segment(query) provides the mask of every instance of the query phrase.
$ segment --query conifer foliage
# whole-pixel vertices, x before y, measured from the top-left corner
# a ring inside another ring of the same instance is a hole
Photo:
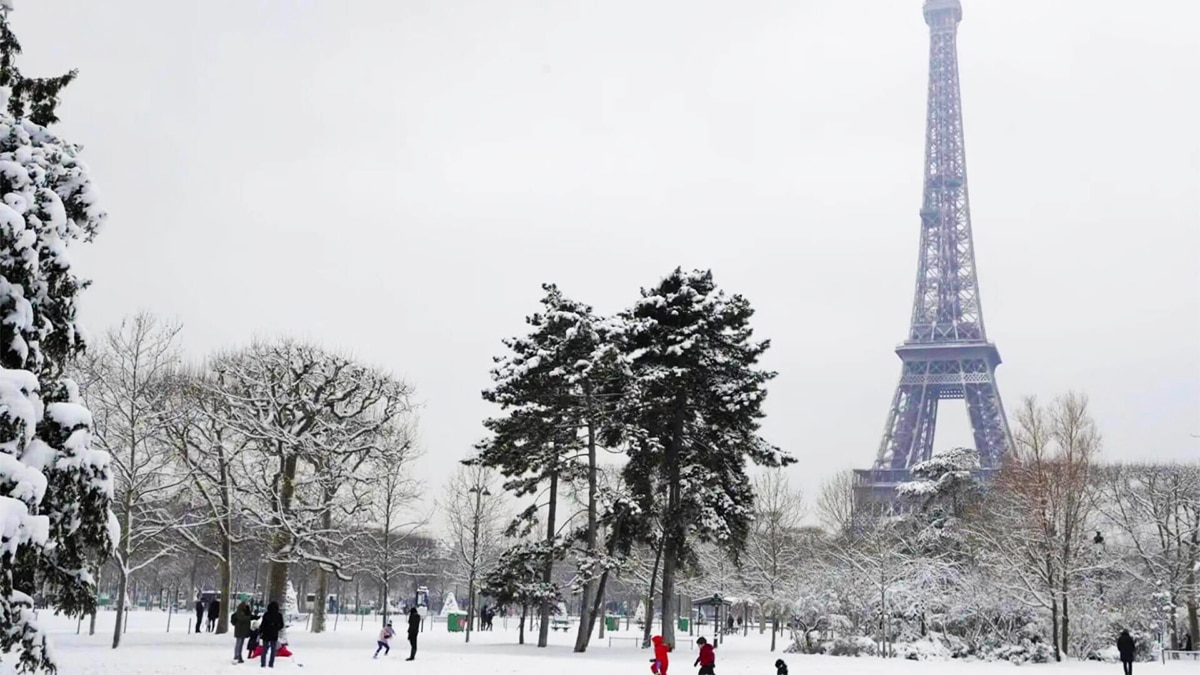
[[[620,434],[612,425],[614,406],[619,402],[625,381],[622,358],[611,341],[612,328],[594,314],[591,307],[565,297],[555,285],[544,285],[543,311],[526,318],[531,330],[527,336],[504,340],[510,353],[496,358],[492,376],[495,387],[483,393],[484,399],[499,405],[506,414],[483,422],[492,435],[479,446],[479,455],[472,462],[498,469],[507,480],[504,486],[519,498],[537,495],[544,485],[546,514],[544,542],[542,585],[552,584],[553,565],[564,545],[557,528],[560,489],[570,482],[588,481],[588,528],[584,537],[586,550],[594,554],[597,544],[597,515],[596,451],[602,438]],[[512,534],[528,534],[535,525],[544,502],[537,496],[510,527]],[[544,592],[538,645],[545,647],[548,635],[551,592]],[[585,606],[590,605],[591,579],[585,581]]]
[[[754,509],[754,497],[746,473],[747,459],[766,467],[786,466],[795,460],[757,435],[768,383],[775,373],[755,367],[770,343],[754,341],[749,322],[754,312],[745,297],[726,294],[715,286],[711,272],[675,270],[655,287],[643,290],[641,299],[624,316],[622,344],[630,364],[636,390],[625,410],[629,423],[639,429],[638,440],[630,444],[626,480],[645,513],[661,514],[663,526],[662,598],[674,599],[678,567],[694,555],[695,542],[719,541],[734,557],[744,546]],[[674,645],[675,602],[665,600],[662,611],[664,641]]]
[[[516,498],[533,499],[509,532],[520,537],[531,532],[545,506],[547,528],[539,546],[522,541],[505,555],[487,586],[510,597],[540,598],[545,620],[551,600],[562,591],[553,585],[553,562],[571,553],[571,542],[579,543],[574,589],[582,592],[582,613],[576,651],[585,650],[607,574],[629,550],[633,537],[651,543],[662,542],[662,584],[664,637],[673,644],[676,570],[691,557],[698,542],[718,542],[734,555],[743,548],[754,510],[754,497],[746,476],[747,460],[777,468],[793,460],[758,436],[766,383],[775,375],[756,366],[769,343],[752,341],[750,304],[739,295],[727,296],[715,286],[710,272],[676,270],[655,287],[644,291],[632,308],[610,319],[596,317],[590,307],[565,298],[554,285],[544,285],[543,312],[529,317],[530,335],[505,341],[509,353],[497,359],[492,374],[495,385],[483,398],[500,406],[504,414],[483,423],[491,433],[473,462],[500,469]],[[562,537],[557,530],[557,494],[562,484],[580,485],[587,478],[587,527]],[[607,492],[597,484],[597,447],[626,456],[619,490]],[[540,583],[529,574],[543,564]],[[538,643],[544,645],[547,620]]]
[[[79,159],[79,148],[58,138],[43,126],[57,121],[55,110],[59,90],[73,78],[74,73],[51,79],[26,79],[16,68],[15,57],[21,51],[4,10],[0,10],[0,165],[0,339],[0,654],[14,655],[19,672],[55,671],[44,637],[33,619],[32,595],[35,588],[46,592],[48,601],[70,616],[90,611],[95,607],[95,581],[92,574],[110,551],[116,530],[110,508],[112,487],[108,456],[91,448],[91,417],[81,402],[76,384],[62,376],[69,360],[84,348],[75,323],[76,299],[86,284],[73,273],[67,249],[72,241],[90,241],[105,221],[86,165]]]

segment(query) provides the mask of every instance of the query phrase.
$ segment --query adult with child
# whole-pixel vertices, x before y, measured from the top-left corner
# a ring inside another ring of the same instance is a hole
[[[236,663],[244,663],[242,655],[246,640],[251,637],[253,623],[258,617],[253,615],[247,603],[241,602],[230,618],[235,639],[234,659]]]

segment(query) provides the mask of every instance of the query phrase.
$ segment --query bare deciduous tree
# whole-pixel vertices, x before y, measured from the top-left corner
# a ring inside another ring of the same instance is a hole
[[[764,613],[772,622],[771,652],[775,650],[781,617],[786,616],[795,599],[795,583],[804,555],[803,522],[807,514],[803,493],[791,486],[783,469],[767,469],[754,480],[755,502],[755,516],[747,542],[747,547],[741,558],[741,567],[748,589],[757,598]]]
[[[82,362],[83,395],[94,418],[93,443],[111,456],[114,479],[114,509],[120,521],[121,535],[114,553],[118,578],[113,648],[120,644],[129,578],[134,572],[173,552],[176,543],[166,535],[174,521],[168,509],[187,477],[175,463],[167,445],[167,429],[175,413],[168,404],[179,359],[177,337],[181,326],[161,320],[145,312],[122,320],[120,325],[110,330]]]
[[[1052,639],[1058,659],[1070,646],[1070,601],[1075,585],[1092,561],[1083,555],[1094,505],[1092,479],[1094,461],[1100,450],[1100,436],[1089,413],[1085,396],[1070,393],[1056,399],[1050,406],[1042,406],[1033,398],[1026,398],[1017,412],[1015,446],[1004,464],[989,504],[993,516],[978,530],[988,545],[989,556],[1002,566],[1015,566],[1017,585],[1013,595],[1051,610]]]
[[[817,512],[821,525],[832,534],[839,535],[848,533],[853,527],[855,512],[853,485],[854,481],[853,471],[845,470],[837,473],[824,482],[821,487],[817,502]]]
[[[476,590],[480,579],[495,564],[500,552],[505,514],[496,501],[503,497],[498,494],[494,471],[479,465],[467,465],[460,468],[452,479],[448,489],[449,500],[446,511],[449,528],[449,546],[452,559],[460,574],[466,576],[468,584],[468,615],[465,641],[469,642],[474,618],[477,614]]]
[[[417,509],[422,486],[409,475],[410,464],[417,454],[413,430],[407,424],[397,423],[383,428],[380,443],[385,452],[372,461],[372,476],[369,482],[369,503],[364,512],[369,531],[362,536],[356,546],[359,560],[356,567],[380,584],[382,595],[382,619],[386,624],[390,603],[390,590],[396,579],[407,573],[412,575],[423,563],[425,548],[411,545],[414,534],[428,522],[428,517],[420,514]]]

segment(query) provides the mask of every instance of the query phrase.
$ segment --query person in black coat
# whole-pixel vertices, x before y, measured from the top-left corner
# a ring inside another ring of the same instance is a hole
[[[207,615],[208,619],[207,628],[207,632],[213,632],[217,622],[220,612],[220,601],[215,598],[209,603],[207,610]]]
[[[201,633],[205,610],[205,606],[198,593],[197,599],[194,606],[196,615],[196,633]]]
[[[411,648],[410,656],[406,661],[414,661],[417,650],[417,636],[420,629],[421,622],[421,618],[416,607],[412,607],[409,612],[407,637]]]
[[[273,667],[280,633],[286,626],[277,602],[271,601],[261,620],[259,627],[259,637],[261,644],[260,667]],[[269,665],[268,662],[268,651],[269,653]]]
[[[1117,640],[1117,646],[1123,666],[1124,675],[1132,675],[1133,663],[1136,649],[1134,641],[1127,630],[1122,630]]]
[[[774,664],[777,672],[776,675],[788,675],[788,668],[785,662],[781,659],[777,659]]]

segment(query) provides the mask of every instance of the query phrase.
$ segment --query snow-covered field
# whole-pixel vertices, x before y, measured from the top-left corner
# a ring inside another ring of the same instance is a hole
[[[297,657],[277,659],[276,668],[313,675],[396,673],[451,675],[647,675],[649,655],[629,640],[596,640],[586,654],[572,654],[573,633],[552,632],[548,649],[517,645],[515,625],[504,631],[501,618],[496,618],[496,631],[472,634],[471,644],[464,644],[462,634],[451,634],[441,622],[421,635],[417,660],[407,664],[407,643],[402,634],[393,640],[392,655],[372,660],[377,627],[341,617],[337,630],[317,635],[292,628],[289,635]],[[75,622],[42,614],[41,620],[50,630],[62,675],[220,674],[259,668],[257,662],[232,665],[233,637],[185,633],[189,616],[176,613],[168,633],[165,613],[133,612],[120,649],[109,648],[115,614],[101,613],[95,636],[88,636],[86,622],[77,636]],[[928,675],[1012,673],[1014,666],[1006,663],[923,662],[878,659],[770,654],[769,635],[760,636],[752,630],[749,636],[733,636],[718,649],[718,675],[774,675],[773,661],[780,656],[787,661],[792,675],[893,675],[910,672]],[[1026,666],[1053,675],[1120,675],[1119,664],[1066,663],[1050,665]],[[1200,663],[1137,664],[1138,675],[1200,675]],[[672,654],[670,672],[679,675],[694,674],[695,651],[687,643]],[[636,629],[609,634],[615,637],[640,636]],[[6,661],[0,673],[11,673]]]

